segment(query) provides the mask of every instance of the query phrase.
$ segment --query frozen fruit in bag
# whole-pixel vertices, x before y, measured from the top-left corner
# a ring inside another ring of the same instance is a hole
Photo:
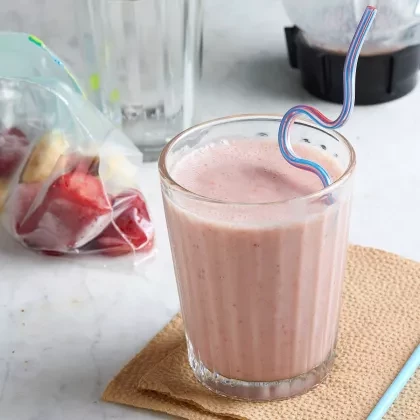
[[[50,132],[44,135],[37,143],[33,149],[21,176],[22,183],[42,182],[47,179],[52,173],[56,166],[58,160],[66,151],[69,147],[68,142],[61,132],[57,131],[58,132]]]
[[[111,155],[101,156],[101,177],[105,183],[110,180],[117,180],[118,184],[123,185],[127,188],[133,187],[134,189],[137,184],[138,168],[125,156],[120,153],[114,153]]]
[[[114,198],[113,204],[115,219],[95,241],[96,248],[100,249],[104,255],[115,256],[126,254],[135,251],[149,251],[153,246],[154,230],[145,201],[142,195],[139,191],[133,189],[125,192]]]
[[[77,171],[81,171],[94,176],[99,176],[99,166],[100,162],[98,156],[87,156],[81,155],[79,154],[78,158],[74,153],[72,158],[75,169],[76,168]]]
[[[98,176],[99,172],[99,156],[91,156],[84,155],[79,152],[73,152],[61,156],[58,160],[55,166],[54,172],[56,171],[60,173],[73,172],[79,172],[95,176]]]
[[[16,128],[12,128],[8,130],[0,133],[0,177],[9,177],[16,171],[19,165],[20,165],[29,149],[29,142],[28,140],[22,131]]]
[[[28,246],[44,250],[63,252],[72,252],[83,246],[98,236],[111,221],[112,217],[112,209],[100,179],[94,176],[78,171],[73,171],[60,176],[50,185],[43,197],[35,197],[41,202],[17,223],[16,231]]]
[[[0,71],[0,220],[4,228],[25,247],[50,255],[121,254],[136,250],[143,250],[152,245],[153,230],[144,201],[139,190],[139,173],[142,163],[142,155],[129,138],[89,101],[83,89],[65,66],[60,65],[60,60],[39,42],[27,34],[4,34],[0,38],[8,59]]]

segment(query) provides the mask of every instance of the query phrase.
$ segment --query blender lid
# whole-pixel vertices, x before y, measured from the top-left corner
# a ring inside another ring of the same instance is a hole
[[[417,82],[417,74],[420,64],[420,45],[414,45],[395,51],[373,55],[359,56],[356,75],[355,105],[365,105],[383,103],[402,97],[413,90]],[[343,103],[343,71],[345,59],[345,54],[337,53],[312,46],[307,42],[301,30],[297,26],[284,28],[288,50],[289,62],[292,67],[300,70],[303,86],[310,93],[317,97],[330,102]]]

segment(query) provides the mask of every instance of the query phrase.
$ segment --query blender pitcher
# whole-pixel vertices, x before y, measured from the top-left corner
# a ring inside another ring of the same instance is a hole
[[[286,11],[295,26],[285,29],[290,65],[300,70],[303,86],[310,93],[322,99],[342,104],[343,96],[342,74],[346,51],[357,23],[367,5],[377,7],[378,13],[365,43],[359,60],[356,81],[356,104],[373,104],[386,102],[404,96],[416,86],[420,60],[420,0],[320,0],[316,2],[308,0],[282,0]]]

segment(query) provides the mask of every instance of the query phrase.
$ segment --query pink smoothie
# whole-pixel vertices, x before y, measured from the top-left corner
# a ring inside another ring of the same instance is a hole
[[[336,341],[347,240],[349,198],[329,202],[324,199],[309,204],[307,200],[284,202],[322,190],[322,185],[316,175],[290,166],[282,157],[275,141],[234,140],[214,144],[191,152],[177,160],[171,170],[171,177],[190,192],[225,203],[192,200],[185,194],[184,198],[172,199],[165,196],[165,207],[186,332],[196,357],[211,371],[229,378],[247,381],[274,381],[291,378],[310,371],[331,358]],[[301,156],[313,159],[322,165],[335,180],[344,173],[337,161],[321,149],[301,143],[295,146],[296,152]],[[283,203],[261,205],[275,202]]]

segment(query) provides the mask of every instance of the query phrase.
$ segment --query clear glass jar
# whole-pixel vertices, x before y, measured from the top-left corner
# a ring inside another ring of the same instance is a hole
[[[192,124],[194,108],[194,99],[195,85],[200,73],[202,40],[202,0],[108,0],[102,3],[107,10],[103,17],[96,15],[96,8],[92,8],[91,21],[100,18],[106,27],[107,43],[100,46],[107,48],[98,55],[109,58],[104,65],[112,69],[118,91],[114,96],[119,99],[122,115],[122,127],[125,132],[142,151],[146,160],[156,160],[165,144],[175,135]],[[96,4],[98,0],[88,0]]]

